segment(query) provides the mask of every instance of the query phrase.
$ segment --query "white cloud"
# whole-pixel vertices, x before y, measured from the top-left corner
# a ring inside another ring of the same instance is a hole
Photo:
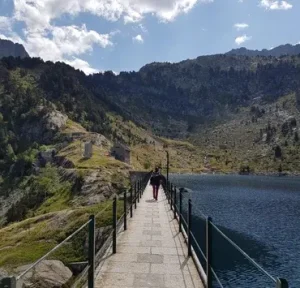
[[[209,3],[215,0],[62,0],[13,0],[14,4],[14,13],[13,20],[3,17],[0,20],[0,27],[4,27],[3,36],[13,41],[23,44],[31,56],[41,57],[45,60],[58,61],[65,61],[77,68],[80,67],[87,73],[94,71],[86,62],[78,58],[78,56],[91,51],[95,45],[105,48],[112,45],[112,38],[115,33],[105,34],[101,34],[95,31],[86,29],[86,26],[56,26],[54,21],[64,15],[70,15],[75,16],[81,13],[89,13],[108,20],[113,21],[121,19],[126,23],[131,22],[138,22],[142,20],[146,14],[152,15],[163,21],[172,21],[180,14],[189,12],[197,3]],[[25,23],[24,34],[23,40],[19,36],[8,29],[11,21],[19,21]],[[137,35],[133,40],[139,44],[144,42],[142,35]],[[143,33],[146,33],[146,29],[141,23],[139,27]]]
[[[63,53],[69,55],[76,54],[81,54],[86,52],[92,50],[92,45],[97,44],[105,49],[108,46],[112,45],[109,34],[100,34],[95,31],[91,30],[88,31],[85,25],[81,26],[83,27],[73,26],[53,27],[52,32],[53,40]]]
[[[240,45],[247,41],[251,40],[252,37],[251,36],[243,35],[241,36],[240,36],[235,39],[235,43],[238,45]]]
[[[133,42],[141,43],[145,42],[144,41],[143,37],[139,34],[140,35],[136,35],[136,36],[132,38]]]
[[[13,32],[9,32],[4,35],[5,34],[0,34],[0,39],[9,40],[15,43],[18,43],[24,45],[24,40],[19,37],[20,36]]]
[[[260,0],[260,6],[266,9],[271,10],[287,10],[292,8],[294,6],[286,1],[265,0]]]
[[[83,60],[78,58],[74,58],[73,60],[69,60],[65,61],[64,62],[73,67],[82,71],[87,75],[100,72],[100,71],[91,67],[88,62],[87,62]]]
[[[37,31],[33,32],[31,31],[27,31],[24,45],[31,56],[40,57],[45,60],[56,61],[63,61],[64,58],[76,55],[83,54],[92,50],[94,45],[97,45],[104,48],[112,45],[110,38],[111,34],[100,34],[92,30],[87,30],[85,25],[80,27],[76,26],[71,26],[51,27],[43,32]]]
[[[249,27],[249,25],[245,23],[238,23],[234,24],[234,27],[239,31],[245,29]]]
[[[148,31],[146,27],[141,23],[138,25],[142,32],[147,33]]]
[[[52,20],[64,14],[68,14],[75,15],[81,12],[88,12],[112,21],[115,21],[123,17],[125,22],[136,22],[141,20],[145,14],[153,14],[163,21],[173,21],[179,14],[188,12],[198,3],[210,3],[215,0],[84,0],[86,1],[78,0],[14,0],[15,12],[15,16],[18,20],[25,21],[27,25],[34,29],[48,28]]]
[[[0,17],[0,32],[1,30],[5,31],[13,29],[12,28],[12,19],[7,17],[1,16]]]

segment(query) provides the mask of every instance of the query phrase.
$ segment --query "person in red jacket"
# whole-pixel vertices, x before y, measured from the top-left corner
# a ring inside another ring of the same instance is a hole
[[[155,168],[155,172],[152,175],[150,179],[150,185],[152,185],[153,189],[153,197],[157,202],[158,197],[158,193],[160,185],[163,179],[163,176],[160,174],[159,169],[160,168]]]

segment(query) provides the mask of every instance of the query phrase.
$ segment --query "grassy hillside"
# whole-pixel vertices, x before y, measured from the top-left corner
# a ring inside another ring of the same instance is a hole
[[[86,222],[88,221],[89,215],[96,214],[112,202],[111,201],[87,207],[79,207],[76,209],[64,209],[58,212],[38,213],[39,215],[17,223],[12,224],[0,230],[0,267],[4,268],[8,271],[14,272],[11,270],[25,264],[32,263],[45,254]],[[82,261],[86,259],[86,253],[83,248],[87,237],[87,228],[76,237],[47,258],[52,259],[60,260],[66,263],[77,261]],[[107,210],[96,218],[96,228],[112,225],[112,208],[110,205]],[[119,218],[123,211],[123,202],[117,204]]]
[[[199,128],[197,135],[193,139],[205,152],[212,163],[216,162],[218,157],[218,165],[224,170],[232,170],[239,171],[240,167],[248,164],[253,172],[276,172],[281,169],[291,173],[300,171],[299,160],[300,144],[298,135],[299,133],[300,113],[298,109],[296,95],[293,93],[280,98],[276,102],[270,103],[258,101],[249,107],[241,109],[238,113],[232,116],[233,119],[229,121],[214,127],[205,127]],[[210,157],[210,154],[215,155]]]

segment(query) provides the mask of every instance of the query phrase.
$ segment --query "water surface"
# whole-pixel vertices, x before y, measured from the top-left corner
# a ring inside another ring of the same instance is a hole
[[[289,287],[300,288],[300,178],[282,177],[209,175],[175,175],[171,175],[171,181],[179,187],[187,187],[193,191],[184,195],[184,202],[186,207],[188,197],[192,199],[193,207],[193,230],[203,250],[205,246],[204,237],[205,230],[199,209],[205,214],[211,216],[215,224],[241,247],[274,277],[286,278],[289,282]],[[275,287],[272,281],[261,273],[246,260],[221,237],[214,233],[214,252],[213,259],[215,268],[218,273],[224,287]]]

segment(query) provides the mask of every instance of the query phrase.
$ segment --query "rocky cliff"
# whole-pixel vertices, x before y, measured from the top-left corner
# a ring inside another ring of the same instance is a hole
[[[24,58],[29,57],[29,55],[23,46],[23,45],[17,43],[13,43],[12,41],[0,39],[0,58],[5,57],[13,56],[14,57],[19,57]]]

